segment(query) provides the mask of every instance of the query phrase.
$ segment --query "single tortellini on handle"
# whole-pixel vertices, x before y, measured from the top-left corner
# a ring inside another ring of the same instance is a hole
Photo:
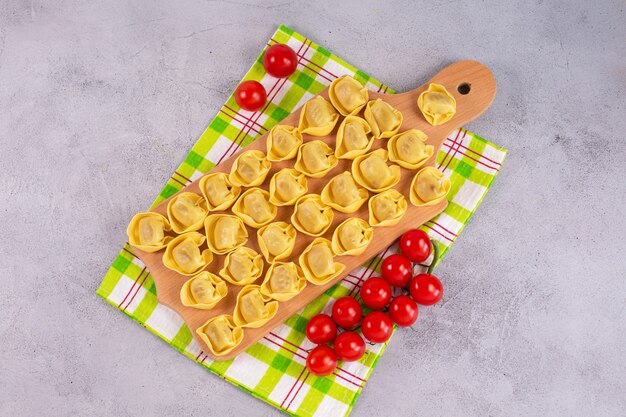
[[[236,159],[231,168],[229,179],[232,184],[237,186],[248,187],[257,186],[263,183],[271,167],[271,163],[263,152],[259,150],[251,150],[244,152]]]
[[[207,345],[212,353],[216,356],[222,356],[227,354],[240,344],[243,338],[244,333],[242,328],[236,325],[232,315],[221,315],[211,318],[195,331],[199,336]]]
[[[417,102],[418,107],[427,121],[432,125],[440,125],[450,120],[456,112],[456,99],[447,91],[443,85],[431,83],[427,89],[419,95]]]
[[[305,175],[297,170],[288,168],[284,168],[274,174],[270,180],[269,187],[270,202],[278,206],[294,205],[297,200],[308,191],[308,183]]]
[[[203,271],[193,277],[183,284],[180,293],[181,302],[185,306],[192,307],[197,309],[208,310],[212,309],[223,298],[227,295],[228,291],[226,283],[217,276],[207,271]]]
[[[298,130],[303,133],[313,136],[325,136],[331,133],[340,117],[333,106],[321,96],[316,96],[304,105],[300,113]]]
[[[377,99],[368,102],[365,108],[364,115],[365,118],[372,130],[374,138],[378,139],[385,138],[389,138],[397,133],[402,125],[403,119],[402,113],[381,99]]]
[[[242,220],[238,217],[233,215],[219,214],[214,214],[207,217],[204,224],[208,247],[216,254],[225,254],[245,244],[248,238],[248,233]]]
[[[373,229],[366,221],[360,218],[350,218],[341,223],[335,230],[332,237],[332,250],[337,255],[349,255],[356,256],[362,254],[366,249],[370,243],[373,237]]]
[[[242,246],[227,254],[224,263],[223,268],[219,271],[219,275],[227,281],[234,285],[243,286],[250,284],[257,280],[262,274],[264,267],[264,263],[262,255],[250,248]]]
[[[356,80],[349,76],[344,76],[334,80],[330,85],[328,94],[331,102],[336,109],[344,116],[357,114],[365,105],[369,98],[368,90]]]
[[[306,286],[307,282],[300,267],[293,262],[275,262],[269,268],[261,285],[260,291],[264,295],[278,301],[286,301],[292,298],[301,292]]]
[[[293,226],[285,222],[277,222],[269,224],[258,230],[257,235],[259,246],[263,255],[267,261],[271,263],[275,261],[284,259],[290,256],[294,246],[297,233]]]
[[[291,219],[292,225],[299,231],[310,236],[319,236],[325,233],[332,223],[334,216],[333,211],[330,207],[323,203],[319,195],[315,194],[309,194],[300,198],[296,204]]]
[[[371,135],[372,131],[367,121],[359,117],[353,116],[347,116],[339,126],[336,137],[336,143],[335,156],[340,159],[353,159],[357,156],[365,154],[372,146],[374,139]]]
[[[390,226],[398,224],[406,212],[408,206],[405,198],[401,193],[394,189],[390,189],[372,197],[369,201],[368,205],[369,209],[369,225],[376,227]]]
[[[342,213],[352,213],[356,211],[367,201],[369,194],[367,190],[357,185],[350,171],[345,171],[330,180],[323,189],[321,195],[321,199],[323,203]]]
[[[169,200],[167,207],[167,212],[172,229],[179,234],[199,230],[202,226],[204,220],[208,213],[208,207],[205,199],[201,195],[189,192],[181,192]]]
[[[423,206],[434,205],[445,199],[451,187],[451,183],[449,179],[444,177],[443,172],[431,166],[423,168],[417,172],[411,184],[410,193],[410,200],[413,205],[418,206]]]
[[[270,195],[267,191],[257,188],[253,188],[244,192],[239,198],[233,207],[232,212],[243,220],[246,225],[256,228],[262,227],[272,221],[277,216],[277,207],[269,201]]]
[[[337,165],[338,161],[333,149],[325,143],[320,140],[315,140],[304,144],[299,148],[297,159],[294,168],[298,171],[312,178],[321,178]]]
[[[194,275],[206,267],[213,259],[213,255],[210,249],[201,250],[200,247],[204,244],[206,237],[200,233],[196,232],[189,232],[176,237],[168,243],[162,259],[163,264],[168,268],[183,275],[191,276]]]
[[[127,228],[128,242],[133,246],[145,252],[156,252],[164,248],[173,238],[164,234],[172,229],[168,220],[160,214],[152,212],[137,213],[131,220]]]
[[[239,326],[244,327],[257,328],[262,326],[275,316],[279,306],[277,301],[273,300],[268,296],[262,294],[260,285],[249,285],[242,288],[238,295],[234,313],[234,322]]]
[[[208,206],[209,211],[218,211],[228,209],[235,201],[241,192],[241,187],[235,186],[231,183],[227,174],[223,173],[215,173],[206,175],[200,179],[199,186]]]
[[[291,159],[295,157],[299,147],[303,141],[302,134],[296,127],[285,125],[276,125],[270,130],[266,139],[267,156],[268,160],[273,162]]]
[[[390,160],[407,169],[417,169],[427,161],[434,154],[434,146],[425,144],[428,138],[424,132],[416,129],[411,129],[401,133],[390,138],[387,145]]]
[[[381,192],[394,186],[399,182],[401,175],[401,170],[399,166],[395,165],[387,166],[388,154],[386,150],[381,148],[364,155],[360,156],[354,159],[352,166],[352,173],[356,182],[367,189],[373,192]]]
[[[308,246],[299,257],[299,263],[307,280],[316,285],[323,285],[343,272],[345,268],[344,264],[334,261],[334,254],[332,248],[332,243],[326,239],[322,238],[315,238]]]

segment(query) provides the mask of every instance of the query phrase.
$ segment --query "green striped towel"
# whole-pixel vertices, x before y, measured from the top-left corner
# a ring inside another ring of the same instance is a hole
[[[382,259],[396,250],[393,245],[361,267],[351,272],[346,278],[267,335],[244,353],[229,361],[212,361],[202,352],[189,329],[174,311],[158,303],[154,282],[146,268],[133,254],[129,246],[125,245],[111,266],[97,292],[105,300],[138,322],[182,353],[221,377],[262,400],[293,415],[302,416],[343,416],[348,415],[379,358],[385,350],[386,344],[368,345],[365,356],[358,362],[340,363],[335,373],[328,377],[317,377],[306,371],[305,360],[308,351],[314,347],[305,337],[304,330],[308,319],[319,312],[329,312],[333,300],[348,294],[357,294],[361,284],[378,270]],[[299,63],[297,71],[287,79],[272,78],[265,73],[261,61],[262,53],[244,78],[261,81],[268,93],[268,102],[261,112],[249,112],[239,109],[232,96],[227,101],[167,183],[154,203],[158,204],[210,170],[217,164],[250,143],[331,83],[336,77],[346,74],[354,76],[371,90],[393,93],[391,89],[345,62],[314,42],[284,26],[280,26],[267,44],[286,43],[297,52]],[[437,166],[451,178],[452,185],[447,210],[421,227],[439,242],[444,255],[476,210],[502,165],[507,151],[461,128],[452,133],[444,143],[437,156]]]

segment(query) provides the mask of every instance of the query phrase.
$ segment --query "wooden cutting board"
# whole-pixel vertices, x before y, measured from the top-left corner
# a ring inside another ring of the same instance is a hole
[[[438,148],[451,132],[476,118],[488,108],[495,97],[497,83],[489,68],[475,61],[460,61],[445,68],[422,86],[408,92],[394,95],[369,92],[370,100],[383,99],[403,114],[403,123],[399,132],[414,128],[421,130],[429,137],[427,143],[435,147],[434,155],[422,166],[434,166]],[[417,170],[401,169],[401,180],[394,188],[404,195],[408,203],[407,211],[400,223],[394,226],[374,228],[374,237],[364,253],[358,256],[337,256],[334,261],[343,263],[346,267],[340,275],[323,285],[318,286],[308,283],[302,292],[287,302],[281,302],[275,316],[260,328],[244,328],[244,340],[229,354],[213,358],[221,360],[231,359],[248,348],[269,332],[358,267],[387,247],[403,233],[428,221],[445,209],[447,200],[433,206],[415,207],[409,201],[409,191],[411,182]],[[162,263],[162,251],[149,254],[133,246],[134,252],[147,266],[155,281],[158,301],[177,311],[185,321],[206,355],[212,356],[209,347],[196,335],[196,330],[212,317],[222,314],[233,314],[238,292],[243,288],[228,283],[228,294],[211,310],[201,310],[183,306],[180,299],[180,289],[189,278],[168,269]],[[457,100],[457,112],[451,120],[439,126],[431,126],[424,118],[416,105],[419,94],[428,88],[429,83],[442,84]],[[341,160],[325,177],[318,179],[308,178],[308,193],[321,194],[321,190],[330,178],[351,168],[352,160]],[[323,237],[330,240],[337,225],[351,217],[359,217],[368,221],[368,207],[366,202],[356,213],[346,214],[334,211],[334,222]],[[314,238],[299,232],[292,255],[282,262],[292,261],[297,262],[299,255]],[[295,159],[273,163],[266,180],[259,188],[267,190],[270,178],[280,169],[293,166]],[[340,119],[330,136],[323,137],[304,135],[304,141],[321,139],[335,149],[335,133],[340,124]],[[290,223],[293,206],[278,207],[278,216],[272,221],[284,221]],[[225,255],[215,255],[211,264],[205,269],[217,275],[223,264]],[[231,166],[240,153],[237,153],[214,168],[211,172],[230,172]],[[257,230],[247,226],[249,239],[246,245],[261,254],[256,237]],[[245,149],[266,151],[266,134],[256,140]],[[297,109],[279,124],[297,126],[301,109]],[[180,191],[201,194],[197,179]],[[375,140],[370,151],[386,146],[387,139]],[[165,216],[168,200],[152,210]],[[328,88],[319,94],[328,100]],[[255,283],[261,284],[263,276]]]

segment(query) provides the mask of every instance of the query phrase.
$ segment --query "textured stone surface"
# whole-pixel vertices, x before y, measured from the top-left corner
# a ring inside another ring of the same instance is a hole
[[[440,0],[425,2],[316,2],[303,8],[294,3],[268,0],[252,4],[236,1],[7,1],[0,6],[0,206],[3,228],[0,238],[0,415],[110,416],[161,415],[268,416],[280,413],[210,374],[97,298],[94,292],[124,239],[124,229],[132,214],[146,208],[248,68],[269,35],[282,21],[400,91],[416,87],[445,65],[459,59],[476,59],[490,66],[498,79],[498,94],[491,110],[467,128],[511,150],[502,173],[474,218],[438,270],[447,290],[441,305],[421,310],[417,332],[398,332],[354,409],[354,415],[487,416],[545,415],[616,416],[626,413],[626,256],[625,108],[626,85],[624,3],[620,1],[461,2]]]

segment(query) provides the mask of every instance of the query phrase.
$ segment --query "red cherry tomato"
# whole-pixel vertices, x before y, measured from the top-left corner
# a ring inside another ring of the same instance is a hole
[[[360,294],[364,304],[371,309],[382,309],[387,305],[391,298],[391,288],[387,281],[379,277],[375,277],[367,280],[361,287]]]
[[[286,78],[295,72],[297,66],[298,60],[296,53],[288,46],[284,44],[275,44],[268,48],[263,57],[263,65],[268,74],[278,78]]]
[[[381,271],[382,276],[391,286],[400,287],[406,286],[411,278],[412,274],[412,266],[410,261],[404,256],[397,254],[393,254],[388,257],[382,262]]]
[[[411,296],[418,304],[429,306],[435,304],[440,301],[443,295],[443,286],[438,278],[431,274],[418,274],[412,280],[409,288]]]
[[[429,236],[424,231],[417,229],[407,231],[407,232],[402,235],[399,246],[402,254],[410,261],[420,263],[425,261],[431,255],[431,242]]]
[[[362,308],[355,298],[349,296],[345,296],[337,300],[334,304],[332,310],[332,317],[337,325],[346,329],[352,328],[359,324],[362,318]]]
[[[338,358],[345,361],[357,361],[364,355],[365,349],[365,342],[361,336],[355,332],[351,331],[346,331],[337,336],[334,345],[334,350]]]
[[[266,103],[267,97],[265,89],[261,83],[252,80],[248,80],[241,83],[237,88],[235,92],[235,101],[242,109],[250,111],[258,111]]]
[[[337,333],[337,329],[335,324],[330,316],[326,314],[318,314],[310,319],[306,327],[306,337],[312,342],[318,344],[324,344],[332,342],[334,340]]]
[[[393,300],[390,305],[389,312],[391,320],[399,326],[406,327],[411,326],[418,319],[418,307],[415,301],[408,296],[404,295],[400,295]]]
[[[372,311],[364,317],[362,325],[362,332],[364,337],[371,342],[376,343],[382,343],[387,341],[391,336],[393,328],[393,323],[389,316],[382,312],[378,311]]]
[[[309,371],[315,375],[320,376],[326,376],[332,373],[337,368],[337,358],[333,349],[325,345],[320,345],[309,352],[306,360],[306,364]]]

